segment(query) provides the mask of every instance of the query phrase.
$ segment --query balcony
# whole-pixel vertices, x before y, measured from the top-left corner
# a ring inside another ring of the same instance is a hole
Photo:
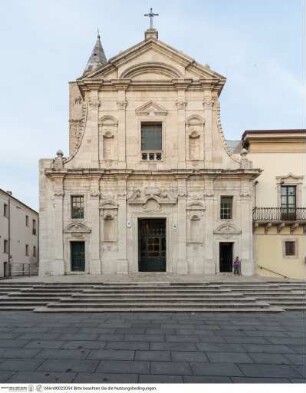
[[[294,222],[296,221],[301,222],[306,221],[306,208],[267,208],[263,207],[259,208],[258,207],[253,209],[253,221],[272,222],[283,222],[281,221],[290,222]]]
[[[162,159],[162,152],[160,151],[144,152],[144,150],[141,154],[141,157],[142,161],[161,161]]]

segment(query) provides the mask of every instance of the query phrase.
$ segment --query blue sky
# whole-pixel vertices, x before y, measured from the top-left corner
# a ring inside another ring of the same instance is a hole
[[[302,70],[305,65],[305,1],[298,0],[111,0],[1,0],[0,5],[1,24],[0,31],[1,60],[0,65],[0,188],[13,191],[14,196],[38,210],[38,159],[52,157],[60,147],[68,155],[68,83],[81,75],[96,39],[96,29],[100,29],[103,45],[108,58],[142,40],[144,31],[148,26],[148,20],[142,16],[151,7],[161,15],[154,21],[161,40],[195,58],[199,63],[207,64],[228,79],[221,96],[222,125],[227,139],[239,139],[245,129],[305,128],[305,75]]]

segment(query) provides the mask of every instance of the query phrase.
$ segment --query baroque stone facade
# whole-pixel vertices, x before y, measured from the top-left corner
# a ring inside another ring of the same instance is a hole
[[[99,37],[83,76],[70,84],[70,129],[69,138],[70,154],[66,159],[60,150],[55,159],[40,160],[40,275],[131,273],[142,271],[163,271],[181,274],[212,274],[229,271],[228,260],[237,255],[242,259],[242,275],[254,275],[252,232],[253,182],[261,170],[253,169],[244,149],[240,156],[232,156],[227,146],[221,126],[219,96],[225,83],[224,77],[179,51],[160,41],[156,29],[150,29],[145,32],[145,40],[107,61]]]

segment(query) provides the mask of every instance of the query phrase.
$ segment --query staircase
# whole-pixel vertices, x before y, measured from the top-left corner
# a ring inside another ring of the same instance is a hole
[[[306,282],[289,281],[258,282],[254,281],[244,282],[231,281],[223,282],[185,283],[169,283],[165,282],[151,283],[138,282],[132,283],[58,283],[0,282],[0,311],[30,310],[36,312],[142,312],[154,311],[173,312],[185,311],[196,312],[279,312],[289,310],[306,310],[305,296],[306,292]]]

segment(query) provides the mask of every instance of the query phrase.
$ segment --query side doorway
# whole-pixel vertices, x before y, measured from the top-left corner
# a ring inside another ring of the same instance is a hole
[[[219,245],[219,270],[221,273],[224,272],[232,272],[233,251],[233,243],[231,242],[220,242]]]
[[[85,242],[83,241],[74,241],[70,242],[70,244],[71,250],[70,248],[71,261],[71,271],[74,272],[84,272],[85,270]]]

